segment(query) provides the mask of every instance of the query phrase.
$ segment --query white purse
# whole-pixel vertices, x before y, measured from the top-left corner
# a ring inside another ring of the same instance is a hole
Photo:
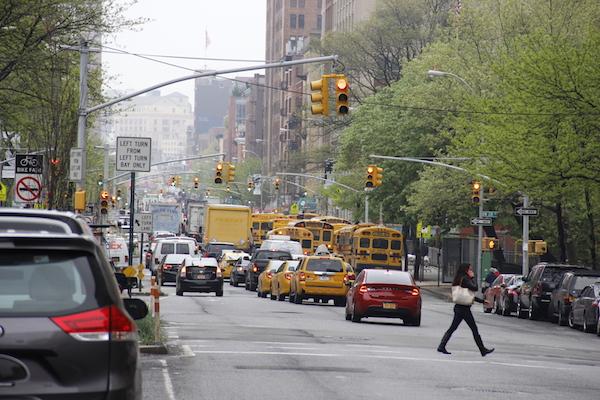
[[[469,306],[473,304],[475,296],[474,292],[466,288],[459,286],[452,286],[452,301],[456,304]]]

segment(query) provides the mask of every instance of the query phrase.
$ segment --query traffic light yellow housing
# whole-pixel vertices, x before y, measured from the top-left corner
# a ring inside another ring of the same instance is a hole
[[[84,191],[76,191],[74,195],[74,209],[77,211],[81,211],[85,210],[86,206],[86,192]]]
[[[481,200],[481,184],[479,181],[473,180],[471,183],[471,199],[473,204],[478,206]]]
[[[235,178],[235,165],[231,163],[228,164],[227,173],[227,182],[229,183],[234,182]]]
[[[220,162],[216,165],[215,174],[214,184],[222,184],[223,182],[223,174],[224,164]]]
[[[345,76],[343,76],[336,79],[336,84],[335,88],[336,94],[336,110],[338,115],[345,115],[349,113],[349,87],[348,82]]]
[[[329,97],[328,80],[323,76],[320,80],[312,81],[310,84],[311,92],[311,103],[312,101],[311,110],[311,114],[320,114],[325,116],[329,115],[329,104],[328,106]]]
[[[100,194],[100,213],[104,215],[108,213],[109,201],[110,196],[109,192],[103,190]]]
[[[493,251],[498,249],[498,245],[499,243],[497,238],[485,237],[484,237],[482,241],[482,250],[485,251]]]
[[[194,177],[194,189],[198,189],[199,187],[199,179],[198,177]]]

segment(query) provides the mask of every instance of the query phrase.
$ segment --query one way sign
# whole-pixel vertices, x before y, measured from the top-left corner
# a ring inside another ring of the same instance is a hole
[[[535,208],[530,208],[520,207],[515,210],[515,215],[520,216],[538,216],[539,209]]]

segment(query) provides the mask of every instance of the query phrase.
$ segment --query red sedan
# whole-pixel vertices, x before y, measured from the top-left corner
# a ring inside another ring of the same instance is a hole
[[[515,275],[512,274],[499,274],[490,286],[485,292],[484,297],[483,309],[485,313],[489,313],[493,311],[498,314],[500,314],[501,306],[500,302],[502,289],[506,287],[506,283]]]
[[[407,272],[394,270],[364,269],[357,277],[347,294],[346,309],[346,319],[357,322],[366,317],[377,317],[398,318],[402,319],[405,325],[420,326],[421,316],[421,299],[420,290],[416,285],[411,275]]]

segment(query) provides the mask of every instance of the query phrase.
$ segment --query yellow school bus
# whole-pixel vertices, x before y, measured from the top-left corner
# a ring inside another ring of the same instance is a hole
[[[273,228],[271,229],[276,229],[288,226],[291,220],[293,220],[289,217],[287,216],[283,216],[273,220]]]
[[[354,230],[352,237],[350,263],[357,274],[363,269],[372,268],[402,270],[404,257],[403,236],[401,232],[381,225],[365,227]]]
[[[352,245],[354,232],[358,229],[367,227],[376,226],[372,223],[360,223],[355,225],[346,225],[339,229],[334,231],[334,252],[342,256],[346,262],[350,263],[350,257],[352,253]]]
[[[274,229],[267,233],[267,237],[274,235],[278,235],[289,236],[291,240],[296,241],[300,243],[302,248],[305,255],[311,255],[313,252],[313,236],[312,232],[305,228],[285,226],[280,228]]]
[[[268,213],[253,213],[251,219],[252,217],[252,229],[253,241],[255,246],[259,246],[266,237],[268,231],[274,229],[273,222],[276,219],[284,217],[284,214]]]
[[[351,222],[342,218],[330,216],[320,216],[311,218],[312,220],[316,220],[333,224],[342,224],[349,225],[352,223]]]
[[[329,250],[333,250],[333,233],[334,229],[332,224],[325,222],[313,220],[303,220],[299,221],[291,221],[288,226],[296,227],[305,228],[309,230],[313,235],[313,249],[315,249],[322,244],[326,245]]]

